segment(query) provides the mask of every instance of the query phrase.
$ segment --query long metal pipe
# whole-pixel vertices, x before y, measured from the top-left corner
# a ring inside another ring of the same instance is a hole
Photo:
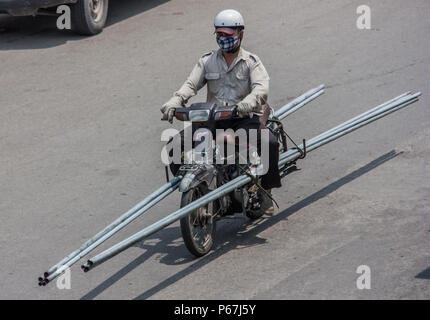
[[[299,104],[310,98],[320,91],[324,89],[325,85],[321,83],[321,85],[309,90],[282,107],[277,110],[276,111],[273,116],[278,117],[289,111],[294,108]],[[314,100],[312,99],[307,102]],[[298,108],[294,110],[295,112]]]
[[[126,219],[135,212],[144,206],[155,197],[162,192],[171,185],[173,185],[179,179],[177,177],[170,182],[157,190],[142,201],[136,205],[113,222],[104,229],[97,234],[86,242],[78,249],[67,256],[62,260],[52,267],[44,274],[45,278],[52,273],[58,268],[63,265],[68,261],[72,259],[77,255],[84,250],[94,242]],[[320,85],[308,91],[276,111],[275,115],[280,115],[282,114],[284,118],[298,109],[314,99],[318,96],[323,93],[319,92],[324,89],[324,85]],[[315,94],[319,94],[316,97]]]
[[[241,176],[229,182],[180,209],[157,222],[147,227],[139,232],[115,245],[101,253],[90,259],[81,268],[86,272],[110,258],[118,254],[136,243],[158,231],[179,220],[191,212],[213,201],[243,185],[250,182],[251,178],[245,175],[246,176]]]
[[[144,239],[158,231],[179,220],[198,208],[203,206],[210,202],[215,200],[239,187],[240,187],[251,181],[251,178],[247,176],[242,176],[235,179],[171,214],[159,221],[144,229],[127,239],[115,245],[87,261],[81,268],[86,272],[123,251],[134,244]],[[315,139],[313,143],[308,147],[308,151],[312,151],[323,145],[332,141],[363,126],[372,122],[404,107],[418,100],[419,92],[410,98],[397,101],[390,104],[385,103],[386,107],[373,114],[368,113],[366,117],[359,118],[354,122],[349,122],[348,126],[338,127],[337,131],[328,130],[332,134],[319,139]],[[297,160],[300,156],[299,150],[290,150],[283,154],[279,163],[279,167],[290,161]]]
[[[68,261],[72,259],[87,248],[92,244],[114,228],[118,226],[136,212],[145,206],[159,195],[181,180],[178,178],[173,179],[168,183],[164,185],[137,204],[132,208],[126,212],[113,222],[86,242],[78,249],[73,252],[67,256],[62,260],[55,265],[51,267],[48,271],[44,273],[44,277],[46,278],[51,274],[56,271],[59,267],[63,265]],[[141,212],[142,215],[145,212]]]
[[[416,97],[415,99],[409,100],[393,108],[391,108],[374,116],[369,119],[362,121],[355,125],[343,130],[340,132],[314,144],[314,145],[310,147],[310,151],[314,150],[345,135],[362,127],[381,118],[386,116],[407,106],[419,100]]]
[[[322,134],[318,135],[318,136],[311,139],[307,142],[311,146],[314,142],[324,138],[329,137],[343,129],[367,120],[375,115],[395,107],[410,100],[417,98],[422,93],[417,93],[413,95],[410,94],[388,104],[384,104],[376,110],[370,112],[366,112],[356,117],[356,120],[352,121],[347,121],[337,127],[337,129],[331,129]]]
[[[191,203],[135,234],[129,238],[124,240],[90,259],[81,268],[86,272],[128,248],[137,242],[141,241],[151,235],[184,217],[191,212],[217,199],[239,187],[243,186],[251,181],[250,176],[241,176],[226,184]],[[409,98],[398,101],[393,99],[384,104],[386,106],[374,114],[369,113],[361,118],[356,117],[357,121],[353,122],[347,121],[348,125],[343,127],[339,126],[337,132],[331,129],[327,131],[331,134],[320,139],[315,139],[313,143],[309,146],[308,151],[314,150],[332,141],[361,127],[400,109],[418,100],[419,92]],[[278,166],[281,166],[290,161],[298,159],[301,153],[297,150],[290,150],[283,154]],[[390,104],[390,101],[396,101]]]
[[[177,177],[154,192],[142,201],[129,210],[93,237],[86,242],[78,249],[74,251],[44,273],[43,278],[38,278],[42,285],[50,281],[63,272],[65,268],[69,267],[86,254],[93,250],[99,245],[139,216],[145,212],[159,201],[165,197],[163,192],[164,192],[177,183],[183,177]],[[276,111],[275,116],[281,115],[282,119],[296,111],[319,96],[324,93],[324,85],[320,85],[308,91]]]
[[[146,228],[129,238],[106,250],[88,261],[83,267],[84,271],[87,271],[117,254],[121,252],[130,246],[180,219],[196,209],[218,198],[251,181],[251,178],[247,176],[241,176],[199,199],[175,212],[156,223]],[[410,93],[406,93],[366,112],[312,139],[311,143],[307,149],[311,151],[342,136],[404,107],[418,100],[420,92],[399,102],[399,98],[405,97]],[[299,150],[289,150],[281,156],[280,166],[290,161],[297,159],[300,155]],[[294,105],[297,106],[300,102]],[[82,257],[85,253],[78,258]]]
[[[357,118],[357,120],[353,122],[348,121],[339,126],[337,130],[330,129],[322,134],[309,140],[309,141],[306,145],[307,152],[310,152],[328,143],[361,127],[379,119],[391,113],[403,108],[412,103],[416,102],[421,94],[419,92],[411,96],[406,99],[402,99],[390,104],[371,114],[370,113],[363,117]],[[291,161],[296,160],[301,155],[299,151],[295,149],[292,149],[281,155],[279,163],[280,167]],[[303,144],[298,147],[303,148]]]
[[[174,184],[165,190],[160,194],[134,213],[135,214],[130,215],[123,221],[91,243],[91,244],[61,265],[53,272],[44,278],[39,278],[39,285],[45,285],[54,279],[58,276],[67,268],[71,266],[79,260],[115,234],[134,220],[166,197],[173,192],[178,188],[180,183],[180,179],[177,179],[175,184]]]
[[[365,116],[376,111],[380,108],[381,108],[398,100],[406,96],[411,94],[411,90],[407,92],[402,94],[397,97],[392,99],[365,112],[331,129],[325,132],[324,133],[324,134],[328,134],[330,132],[338,129],[343,126],[347,125],[359,119],[360,118]]]
[[[387,115],[404,107],[418,100],[419,99],[413,99],[406,102],[395,107],[380,113],[372,117],[360,122],[358,122],[348,127],[343,128],[331,135],[321,139],[317,140],[313,143],[309,145],[307,143],[307,152],[310,152],[314,150],[347,134],[367,124]],[[282,155],[282,158],[280,158],[279,167],[283,166],[289,162],[297,160],[301,155],[299,151],[295,149],[292,149]],[[303,148],[303,145],[299,145],[300,148]]]
[[[127,218],[127,219],[105,234],[71,259],[66,262],[62,265],[55,271],[43,279],[39,279],[39,285],[45,285],[54,279],[58,276],[67,268],[71,266],[102,243],[104,242],[147,210],[148,210],[162,200],[179,187],[180,182],[179,181],[170,188],[166,190],[151,201],[146,205],[139,210],[133,215]]]
[[[316,140],[321,138],[326,135],[328,135],[337,130],[348,125],[366,117],[370,115],[375,114],[384,108],[391,106],[398,103],[401,103],[410,99],[413,99],[411,92],[407,92],[403,94],[382,104],[375,107],[353,118],[348,120],[333,128],[313,138],[313,140]],[[311,142],[310,140],[309,143]]]
[[[279,120],[283,120],[283,119],[296,111],[302,107],[306,104],[310,102],[315,99],[321,95],[325,93],[325,91],[324,90],[320,90],[308,98],[304,100],[290,109],[286,111],[280,115],[278,117]]]
[[[317,136],[307,141],[307,151],[316,142],[320,141],[325,138],[333,135],[344,129],[356,124],[360,122],[360,121],[364,121],[373,115],[388,109],[396,106],[406,101],[411,100],[420,95],[420,93],[415,94],[410,96],[410,92],[402,95],[383,104],[359,115],[354,118],[347,121],[333,128],[328,130]],[[290,154],[285,153],[280,156],[280,160],[289,155]],[[289,151],[294,152],[294,149]],[[302,148],[304,146],[299,146]]]

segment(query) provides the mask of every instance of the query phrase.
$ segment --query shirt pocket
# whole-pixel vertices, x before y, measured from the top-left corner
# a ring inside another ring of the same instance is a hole
[[[205,74],[205,78],[207,82],[207,88],[210,96],[217,96],[220,94],[222,79],[221,74],[217,72],[208,72],[206,73]]]
[[[235,75],[238,80],[243,81],[247,81],[249,80],[249,76],[247,72],[243,71],[237,71]]]
[[[205,79],[208,80],[218,80],[220,77],[220,73],[211,72],[213,73],[207,72],[209,73],[205,73]]]
[[[234,82],[235,92],[235,99],[237,100],[241,100],[247,95],[251,92],[250,80],[250,76],[246,70],[239,70],[235,72],[234,77],[232,77],[232,79],[235,83]]]

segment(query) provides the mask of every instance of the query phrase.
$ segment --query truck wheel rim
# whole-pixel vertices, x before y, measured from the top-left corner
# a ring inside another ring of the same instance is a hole
[[[102,19],[104,10],[104,0],[90,0],[89,3],[89,7],[91,16],[94,22],[98,22]]]

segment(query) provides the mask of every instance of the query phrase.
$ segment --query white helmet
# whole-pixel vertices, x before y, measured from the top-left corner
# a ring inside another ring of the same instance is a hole
[[[245,27],[244,20],[242,16],[238,11],[232,9],[228,9],[220,12],[215,18],[215,20],[214,25],[216,29],[229,28]]]

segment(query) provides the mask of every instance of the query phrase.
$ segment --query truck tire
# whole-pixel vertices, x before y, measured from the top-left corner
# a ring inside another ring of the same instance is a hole
[[[94,35],[100,33],[103,29],[105,25],[107,19],[108,7],[109,0],[78,0],[77,3],[71,6],[72,22],[72,27],[73,31],[79,34],[84,35]]]

